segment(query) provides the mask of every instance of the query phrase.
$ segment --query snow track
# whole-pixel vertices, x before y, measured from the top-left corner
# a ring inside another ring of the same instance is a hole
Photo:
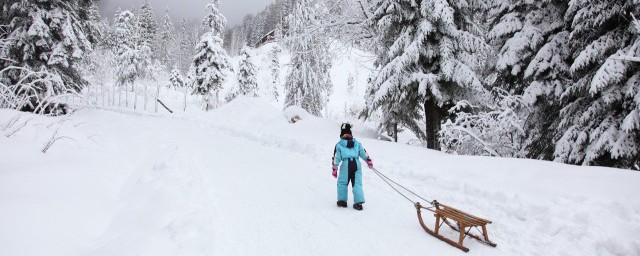
[[[74,140],[60,141],[46,156],[37,152],[49,135],[43,127],[56,119],[35,117],[34,125],[10,138],[0,137],[0,154],[7,157],[0,160],[0,241],[10,255],[468,255],[428,235],[419,227],[413,206],[390,189],[370,171],[364,170],[366,204],[363,212],[335,207],[335,179],[331,178],[329,164],[333,145],[337,140],[337,123],[323,119],[311,118],[290,125],[278,110],[258,100],[241,98],[211,113],[186,116],[135,115],[102,110],[81,110],[63,131]],[[640,232],[640,202],[637,198],[640,174],[612,169],[575,167],[541,161],[453,156],[408,146],[362,138],[378,169],[425,196],[493,220],[489,228],[489,236],[499,247],[491,248],[472,240],[466,241],[472,255],[640,255],[640,244],[634,236]],[[0,124],[5,123],[16,112],[0,111]],[[444,230],[445,234],[455,237],[454,231]],[[429,225],[434,221],[425,213]]]

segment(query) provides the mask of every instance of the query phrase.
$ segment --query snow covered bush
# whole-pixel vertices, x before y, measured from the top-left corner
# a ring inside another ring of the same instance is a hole
[[[479,106],[475,106],[467,101],[461,101],[448,111],[456,117],[452,120],[448,120],[444,123],[440,132],[440,142],[443,150],[450,153],[469,155],[484,155],[508,157],[524,157],[522,150],[522,144],[525,136],[524,125],[528,111],[527,106],[521,96],[515,96],[502,89],[494,89],[496,103]]]
[[[185,86],[185,82],[183,77],[180,73],[180,72],[177,68],[173,68],[170,74],[169,80],[170,84],[173,88],[182,88]]]
[[[306,110],[301,107],[293,105],[288,107],[284,109],[283,114],[290,124],[291,123],[295,123],[301,120],[305,119],[310,115]]]

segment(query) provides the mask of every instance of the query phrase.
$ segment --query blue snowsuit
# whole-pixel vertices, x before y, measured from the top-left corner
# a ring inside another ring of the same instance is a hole
[[[353,187],[354,203],[364,203],[365,201],[362,184],[362,177],[361,164],[358,158],[360,158],[366,161],[369,157],[365,150],[359,142],[352,138],[343,138],[336,144],[333,159],[333,166],[340,166],[340,170],[337,185],[338,201],[347,201],[348,197],[348,185],[350,181]]]

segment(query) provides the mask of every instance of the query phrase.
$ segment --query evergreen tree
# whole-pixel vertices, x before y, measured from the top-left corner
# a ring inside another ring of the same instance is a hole
[[[331,80],[329,74],[329,70],[331,66],[331,58],[325,36],[322,29],[317,29],[320,22],[316,19],[321,16],[322,6],[321,4],[312,5],[311,0],[302,0],[297,3],[294,11],[289,17],[288,23],[290,29],[286,44],[291,54],[290,68],[285,83],[286,96],[285,97],[285,107],[295,105],[301,107],[311,114],[317,116],[321,116],[321,110],[326,106],[326,101],[332,90]],[[312,30],[311,26],[316,26]]]
[[[138,45],[138,41],[134,34],[135,34],[135,21],[134,14],[127,10],[117,13],[114,23],[114,29],[116,45],[115,44],[116,65],[117,63],[116,73],[118,84],[122,86],[133,83],[137,78],[141,77],[144,73],[145,66],[142,60],[141,52]]]
[[[218,102],[218,94],[221,89],[226,77],[225,72],[229,67],[229,59],[226,52],[223,48],[223,43],[220,36],[224,29],[226,21],[225,17],[219,12],[219,0],[215,0],[207,5],[207,12],[203,24],[211,30],[202,36],[200,41],[196,47],[196,54],[193,59],[192,65],[194,68],[195,93],[202,95],[205,101],[205,109],[209,109],[211,101],[211,95],[214,91],[216,95],[216,102]]]
[[[226,18],[222,14],[219,9],[220,5],[220,0],[212,0],[212,2],[207,5],[207,10],[208,12],[204,19],[203,24],[205,27],[210,28],[213,35],[222,38],[223,33],[227,22]]]
[[[256,67],[253,62],[251,53],[249,47],[245,46],[242,50],[240,54],[241,58],[239,64],[238,72],[237,76],[238,82],[238,88],[227,97],[227,101],[231,101],[240,95],[256,97],[258,96],[258,86],[256,77],[257,73]]]
[[[566,22],[570,24],[571,30],[568,40],[571,47],[571,55],[575,57],[569,69],[575,80],[562,93],[563,107],[560,113],[559,130],[561,134],[555,148],[555,160],[567,163],[589,165],[601,165],[630,168],[635,165],[640,157],[640,83],[640,68],[638,64],[624,59],[624,56],[640,56],[640,40],[637,32],[630,21],[629,13],[640,14],[640,1],[635,0],[629,1],[622,0],[600,1],[572,0],[569,4],[565,17]]]
[[[189,70],[191,63],[191,57],[193,54],[194,45],[192,44],[191,39],[190,33],[188,29],[188,25],[186,19],[183,18],[181,22],[179,34],[179,40],[178,63],[178,67],[181,71],[181,72],[185,73]]]
[[[442,120],[446,117],[447,109],[460,100],[472,100],[485,91],[476,71],[480,69],[482,63],[476,54],[489,48],[472,28],[477,27],[469,15],[475,11],[482,11],[483,3],[475,1],[420,0],[415,1],[393,0],[380,0],[373,4],[373,13],[366,22],[369,28],[376,31],[377,53],[379,57],[376,63],[380,70],[371,82],[367,91],[367,113],[371,116],[375,110],[382,110],[382,128],[397,130],[398,124],[408,128],[425,141],[428,148],[439,149],[438,136]],[[426,122],[426,130],[417,122],[423,118]]]
[[[100,44],[104,39],[107,35],[108,31],[108,23],[105,21],[103,21],[98,8],[97,2],[91,3],[87,12],[88,18],[87,22],[90,24],[92,29],[85,32],[88,38],[91,38],[91,41],[95,44]]]
[[[525,79],[525,71],[536,54],[546,43],[552,40],[554,34],[562,30],[564,25],[563,16],[566,4],[559,1],[529,1],[523,0],[504,2],[506,1],[493,0],[490,7],[491,29],[488,34],[488,38],[492,44],[496,46],[498,53],[495,59],[494,74],[495,80],[490,82],[495,86],[521,94],[529,84]]]
[[[3,70],[0,74],[0,86],[7,86],[17,97],[23,99],[14,107],[21,108],[27,104],[32,106],[28,109],[38,111],[38,107],[43,105],[60,94],[78,91],[86,85],[86,81],[82,77],[78,68],[78,63],[93,50],[93,44],[97,42],[98,35],[90,31],[98,31],[96,20],[98,16],[92,12],[95,1],[61,0],[41,0],[39,1],[12,1],[3,3],[0,13],[0,24],[4,25],[5,34],[0,32],[4,50],[0,53],[0,65]]]
[[[165,9],[165,14],[163,18],[159,39],[159,46],[157,52],[158,59],[166,66],[171,66],[176,65],[175,51],[180,49],[176,49],[175,44],[175,28],[169,13],[169,9]]]
[[[137,24],[139,31],[139,38],[140,40],[139,45],[147,44],[150,47],[154,45],[156,36],[157,28],[157,22],[155,18],[155,15],[149,2],[149,0],[145,0],[141,6],[137,20]]]
[[[279,95],[280,73],[280,62],[279,58],[282,51],[280,47],[276,44],[272,49],[269,54],[271,60],[270,65],[271,74],[272,78],[272,94],[275,100],[278,101],[279,99]]]
[[[528,1],[522,0],[509,2],[494,0],[490,7],[489,15],[491,20],[491,28],[488,34],[489,42],[495,46],[498,53],[495,59],[491,59],[493,72],[489,83],[492,87],[504,89],[518,95],[524,95],[523,100],[532,108],[527,117],[528,121],[525,127],[526,134],[523,149],[529,157],[552,160],[553,156],[554,135],[558,127],[559,119],[550,117],[558,117],[560,109],[560,94],[566,86],[566,82],[570,78],[568,70],[571,60],[568,44],[569,33],[565,28],[563,17],[568,4],[564,1]]]

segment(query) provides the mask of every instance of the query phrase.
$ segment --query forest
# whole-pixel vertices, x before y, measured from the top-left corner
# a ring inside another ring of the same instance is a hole
[[[351,47],[374,54],[374,70],[369,74],[364,105],[358,112],[359,119],[371,123],[392,140],[398,141],[399,135],[408,134],[417,138],[420,146],[453,154],[538,159],[577,165],[591,165],[640,170],[640,20],[640,0],[613,0],[601,1],[579,0],[465,0],[275,0],[260,13],[246,16],[240,26],[229,26],[220,10],[220,0],[209,1],[206,16],[196,22],[172,16],[171,10],[154,10],[147,0],[136,10],[118,10],[112,17],[101,17],[96,0],[9,0],[0,2],[0,107],[47,115],[60,115],[71,111],[65,101],[69,95],[81,96],[97,86],[110,88],[108,100],[129,102],[129,92],[139,91],[138,83],[161,84],[200,98],[204,111],[217,108],[241,95],[258,96],[256,74],[258,68],[249,51],[269,42],[276,42],[279,47],[273,55],[283,50],[291,55],[287,74],[281,74],[273,68],[273,98],[279,99],[277,87],[284,87],[283,106],[298,106],[312,115],[321,116],[335,85],[329,75],[335,47]],[[227,95],[221,95],[222,86],[230,79],[238,80]],[[234,69],[229,58],[241,56],[239,68]],[[283,65],[274,57],[275,66]]]

